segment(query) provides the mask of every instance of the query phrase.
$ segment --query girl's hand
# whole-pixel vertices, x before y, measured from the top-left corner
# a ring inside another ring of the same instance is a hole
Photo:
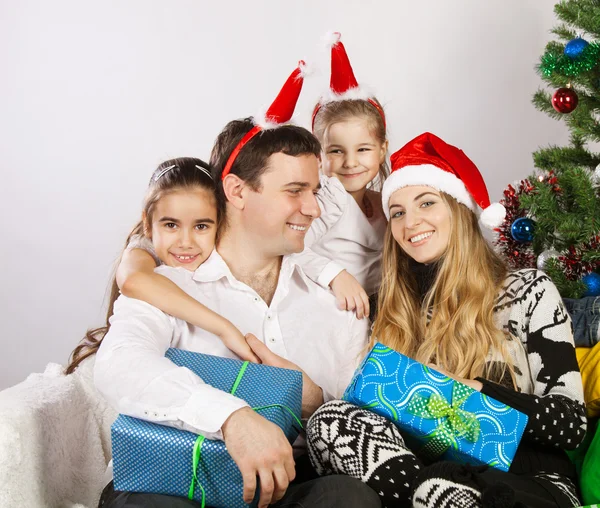
[[[330,286],[336,298],[338,307],[342,310],[356,310],[356,315],[359,320],[368,316],[370,311],[368,296],[365,291],[355,278],[344,269],[331,281]]]
[[[264,344],[256,338],[252,333],[245,335],[248,343],[256,354],[260,357],[261,363],[276,367],[300,371],[303,377],[302,394],[302,418],[309,418],[324,402],[322,389],[297,365],[290,361],[275,354]]]
[[[226,326],[225,326],[222,332],[218,334],[225,346],[239,356],[242,360],[257,363],[261,363],[261,361],[248,344],[244,336],[234,325],[230,323]]]
[[[477,391],[481,391],[483,385],[480,381],[463,378],[454,375],[450,373],[444,369],[434,364],[428,364],[428,368],[429,367],[449,377],[470,387]]]

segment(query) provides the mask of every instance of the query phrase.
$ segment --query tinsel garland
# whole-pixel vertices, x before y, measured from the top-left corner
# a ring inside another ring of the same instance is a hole
[[[494,230],[497,234],[494,243],[499,253],[505,258],[511,269],[531,268],[536,266],[536,257],[532,248],[531,243],[523,243],[515,241],[511,234],[511,227],[514,221],[522,217],[526,217],[526,212],[520,209],[520,195],[531,192],[533,187],[527,178],[514,185],[508,185],[503,194],[504,196],[500,201],[504,206],[506,210],[506,217],[502,225]]]
[[[548,78],[555,72],[567,77],[576,77],[583,73],[588,72],[598,64],[600,57],[600,43],[593,42],[584,48],[580,56],[574,59],[567,56],[562,52],[549,51],[542,56],[539,68],[540,72],[544,77]]]
[[[510,269],[536,268],[539,253],[535,253],[530,242],[518,242],[511,236],[511,227],[516,220],[527,215],[527,211],[521,208],[521,196],[530,194],[536,191],[530,180],[526,179],[510,185],[504,190],[501,202],[506,209],[506,218],[502,225],[496,229],[496,236],[494,243],[498,252],[504,257]],[[580,298],[584,290],[575,283],[588,273],[600,271],[600,256],[592,255],[600,250],[600,234],[591,238],[588,242],[574,246],[570,246],[566,251],[562,251],[555,259],[554,269],[549,272],[564,297]],[[533,177],[550,186],[555,193],[562,193],[556,174],[552,170],[546,174]],[[545,245],[543,250],[552,249],[553,245]],[[559,282],[564,279],[564,283]]]
[[[596,250],[600,249],[600,236],[595,236],[588,242],[577,247],[573,246],[569,247],[567,252],[557,258],[564,267],[564,274],[567,279],[574,281],[579,280],[585,275],[600,268],[600,262],[587,262],[582,259],[582,253],[592,250]]]

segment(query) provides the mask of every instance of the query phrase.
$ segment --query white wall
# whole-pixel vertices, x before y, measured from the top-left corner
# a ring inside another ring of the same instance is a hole
[[[121,0],[6,0],[0,3],[0,212],[1,216],[0,389],[14,384],[51,361],[63,364],[87,327],[102,324],[104,295],[113,263],[130,228],[136,220],[147,181],[156,163],[173,156],[194,155],[207,159],[213,139],[228,120],[252,114],[272,99],[298,59],[304,57],[321,70],[306,85],[298,107],[300,124],[306,125],[314,102],[328,82],[328,54],[320,49],[320,36],[330,30],[340,30],[359,81],[374,88],[387,109],[391,149],[395,149],[426,129],[463,148],[484,172],[493,199],[498,199],[506,184],[531,172],[531,152],[541,145],[566,142],[567,128],[536,111],[529,102],[540,81],[533,70],[554,26],[553,0],[392,0],[368,2],[353,0],[279,2],[275,1]]]

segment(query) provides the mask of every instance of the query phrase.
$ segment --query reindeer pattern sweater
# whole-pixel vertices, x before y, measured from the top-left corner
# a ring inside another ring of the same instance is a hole
[[[584,438],[586,427],[585,409],[581,376],[575,354],[571,321],[556,287],[545,273],[534,269],[523,269],[509,273],[498,296],[494,312],[497,326],[505,332],[514,361],[517,389],[478,377],[484,386],[481,392],[527,414],[529,418],[524,437],[510,470],[517,473],[551,472],[573,476],[573,469],[564,451],[575,449]]]
[[[556,287],[546,274],[536,269],[523,269],[509,273],[498,294],[494,308],[495,322],[499,329],[503,330],[507,339],[507,348],[513,360],[517,389],[515,390],[509,375],[499,382],[477,377],[483,385],[481,392],[522,412],[529,417],[523,438],[509,471],[519,474],[538,474],[543,472],[574,477],[575,471],[564,450],[574,450],[585,436],[586,424],[585,409],[581,376],[576,358],[571,321]],[[425,265],[412,261],[411,268],[416,279],[422,299],[435,279],[436,264]],[[496,367],[502,367],[502,357],[492,351],[487,359]]]

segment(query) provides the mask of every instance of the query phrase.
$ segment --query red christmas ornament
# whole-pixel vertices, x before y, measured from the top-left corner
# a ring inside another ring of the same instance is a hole
[[[554,94],[552,98],[552,104],[555,110],[562,114],[566,114],[570,113],[577,107],[578,101],[578,97],[575,91],[571,88],[567,87],[564,87],[557,90]]]

